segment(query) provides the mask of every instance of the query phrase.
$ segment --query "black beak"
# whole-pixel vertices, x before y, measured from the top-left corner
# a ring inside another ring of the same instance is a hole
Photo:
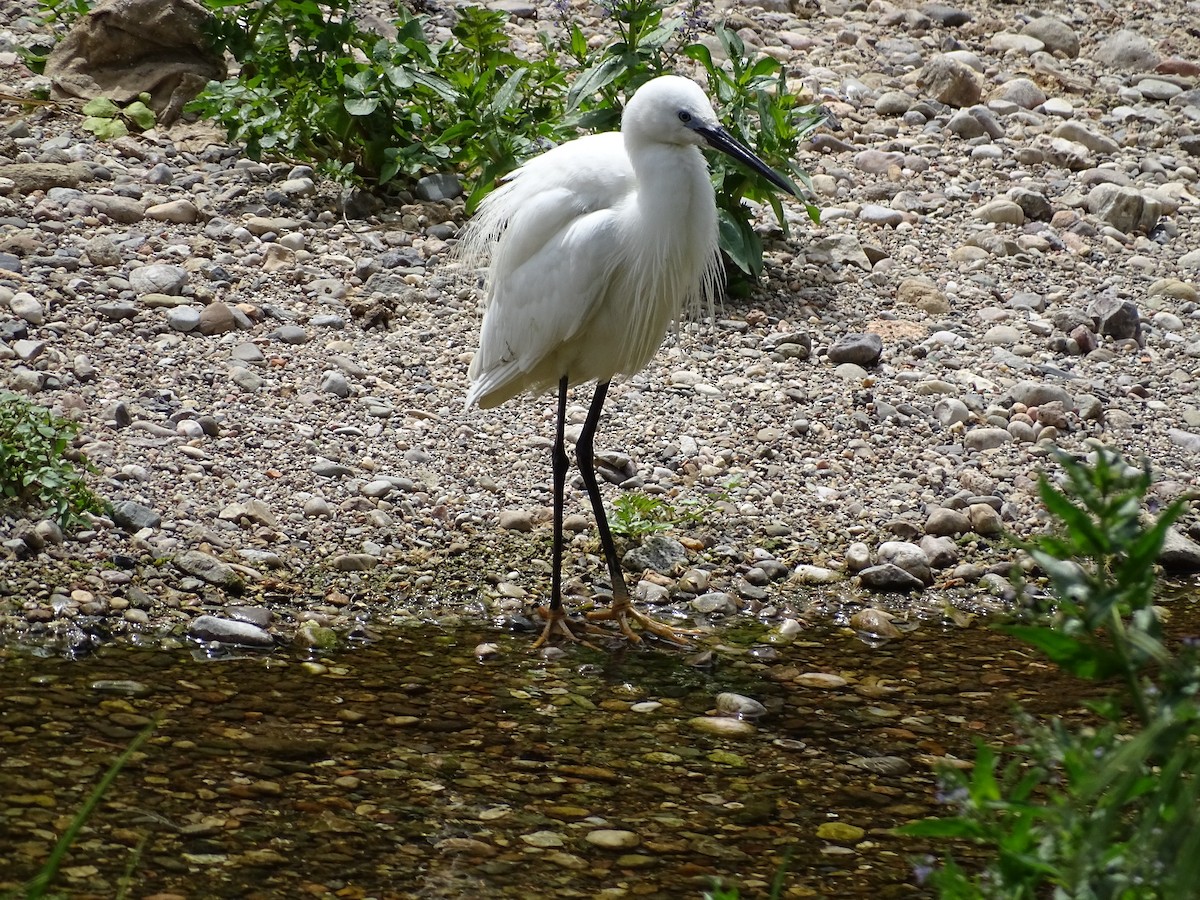
[[[797,187],[787,178],[774,170],[759,158],[754,152],[739,141],[721,125],[703,126],[695,129],[706,141],[710,146],[724,153],[765,178],[782,191],[793,196],[800,196]]]

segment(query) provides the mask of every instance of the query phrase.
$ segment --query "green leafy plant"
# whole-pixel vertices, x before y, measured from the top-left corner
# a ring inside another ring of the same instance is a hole
[[[635,542],[643,540],[651,534],[666,531],[675,527],[696,525],[707,521],[720,503],[729,500],[731,487],[737,482],[732,481],[724,487],[708,492],[703,499],[686,499],[676,505],[661,497],[634,490],[621,493],[614,502],[609,519],[612,532]]]
[[[506,14],[478,7],[464,7],[452,32],[455,40],[439,47],[438,68],[453,92],[450,114],[451,122],[439,135],[439,142],[452,148],[452,163],[474,185],[466,203],[470,210],[490,191],[501,177],[560,137],[563,129],[558,120],[567,80],[546,33],[541,33],[543,58],[539,61],[522,60],[511,51],[505,30]]]
[[[565,113],[571,123],[586,129],[604,131],[618,129],[622,105],[643,83],[655,77],[672,71],[671,60],[680,53],[688,33],[681,16],[664,20],[664,4],[651,0],[609,0],[597,4],[617,34],[616,40],[596,52],[591,49],[578,24],[567,19],[562,23],[567,37],[561,42],[561,51],[573,60],[579,70],[568,93]]]
[[[708,75],[709,89],[720,106],[724,123],[739,140],[755,149],[760,157],[801,184],[811,197],[811,181],[795,160],[801,142],[823,122],[825,114],[818,105],[802,105],[788,89],[783,65],[771,56],[752,58],[738,34],[720,25],[715,30],[729,63],[728,71],[714,60],[710,49],[702,42],[688,45],[683,52],[703,65]],[[778,191],[761,175],[743,168],[722,155],[715,155],[711,162],[716,190],[722,250],[740,270],[756,280],[762,271],[763,243],[754,228],[751,210],[742,202],[744,198],[770,205],[786,238],[789,230]],[[806,200],[806,212],[814,222],[819,220],[819,208]]]
[[[49,22],[65,25],[73,24],[77,19],[88,14],[95,4],[89,0],[39,0],[38,7],[44,19]]]
[[[674,511],[670,503],[660,497],[649,495],[639,491],[627,491],[619,495],[614,502],[609,519],[610,528],[614,534],[635,542],[640,542],[650,535],[668,530],[672,527]]]
[[[82,123],[83,129],[92,132],[102,139],[111,140],[129,135],[130,126],[139,131],[145,131],[153,128],[156,123],[156,115],[148,105],[150,98],[149,93],[141,93],[139,98],[124,107],[120,107],[110,99],[102,97],[91,100],[83,106],[84,119]]]
[[[1028,721],[1029,738],[1003,761],[996,748],[979,744],[972,773],[944,772],[945,798],[957,807],[956,815],[913,823],[898,830],[904,835],[968,840],[989,852],[981,874],[969,875],[952,858],[929,875],[940,896],[956,898],[1102,898],[1174,900],[1193,897],[1200,878],[1200,722],[1200,666],[1195,639],[1171,643],[1164,637],[1161,616],[1153,601],[1154,562],[1169,526],[1183,511],[1179,503],[1171,505],[1151,524],[1143,521],[1143,498],[1151,482],[1150,469],[1130,467],[1117,453],[1100,448],[1089,466],[1061,456],[1067,490],[1059,490],[1043,477],[1039,495],[1060,529],[1033,542],[1027,549],[1049,579],[1058,603],[1052,622],[1005,626],[1005,630],[1042,651],[1062,669],[1083,679],[1119,685],[1089,704],[1100,724],[1072,729],[1058,719],[1044,724]]]
[[[78,425],[62,418],[16,394],[0,391],[0,503],[13,508],[33,508],[50,511],[60,524],[69,525],[85,512],[100,512],[102,504],[87,486],[83,473],[67,457],[72,440],[78,432]],[[85,471],[91,468],[82,457],[78,465]]]
[[[427,40],[423,21],[400,8],[391,40],[363,29],[353,16],[353,0],[317,3],[306,0],[281,0],[261,5],[244,0],[209,0],[217,14],[211,37],[216,45],[231,52],[242,67],[239,76],[209,86],[188,108],[225,126],[231,139],[244,143],[251,158],[271,156],[307,161],[338,181],[377,187],[451,168],[478,184],[474,199],[550,137],[566,79],[550,56],[535,62],[520,60],[509,48],[503,13],[476,7],[463,7],[451,40],[438,45]]]
[[[53,32],[58,32],[59,37],[74,24],[76,20],[90,12],[93,5],[89,0],[38,0],[37,7],[39,16],[46,24],[54,26]],[[46,61],[58,38],[44,31],[35,33],[30,42],[20,44],[15,48],[24,65],[37,74],[43,74]]]
[[[735,33],[719,26],[717,34],[729,60],[728,72],[702,43],[692,42],[699,24],[695,1],[670,18],[659,0],[607,0],[599,5],[615,32],[615,41],[595,50],[559,3],[562,27],[556,38],[544,30],[533,59],[518,57],[509,44],[503,12],[463,6],[450,40],[439,44],[427,39],[424,21],[400,9],[394,39],[367,32],[355,22],[353,0],[277,0],[263,5],[246,0],[208,0],[217,15],[211,36],[216,47],[229,51],[242,66],[239,76],[209,86],[189,109],[218,122],[256,159],[268,156],[310,162],[328,177],[372,188],[411,181],[431,172],[455,170],[470,184],[468,210],[493,188],[501,176],[551,144],[574,137],[580,129],[616,129],[623,104],[641,84],[690,58],[704,65],[723,116],[737,136],[773,165],[803,184],[808,180],[793,161],[800,141],[822,120],[818,106],[802,105],[788,90],[782,65],[768,56],[755,60]],[[770,204],[786,233],[781,202],[765,179],[722,159],[714,162],[721,245],[734,271],[744,273],[730,288],[742,292],[762,271],[762,246],[744,199]]]

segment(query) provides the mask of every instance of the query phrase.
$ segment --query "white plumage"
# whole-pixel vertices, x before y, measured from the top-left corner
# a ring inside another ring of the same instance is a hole
[[[678,119],[679,109],[714,127],[718,121],[701,89],[686,79],[670,76],[647,83],[627,105],[621,132],[584,137],[555,148],[525,164],[483,202],[468,232],[467,245],[474,258],[490,255],[487,308],[479,348],[470,369],[471,387],[466,401],[490,408],[528,389],[538,392],[553,389],[564,374],[572,385],[637,372],[654,356],[668,327],[688,304],[710,304],[718,285],[717,222],[712,185],[699,146],[705,139]]]
[[[708,144],[738,159],[790,194],[794,189],[722,128],[705,94],[695,83],[677,76],[662,76],[644,84],[627,104],[620,132],[583,137],[552,149],[528,162],[483,201],[464,238],[460,256],[469,263],[489,262],[486,304],[478,351],[470,365],[467,404],[489,409],[521,393],[559,389],[559,418],[555,457],[555,578],[544,641],[553,630],[575,638],[562,617],[560,596],[562,489],[567,459],[562,447],[563,415],[567,387],[596,380],[597,390],[577,451],[613,582],[613,615],[626,635],[635,636],[624,619],[629,614],[674,636],[668,628],[632,610],[591,467],[592,440],[610,378],[637,373],[656,353],[668,328],[690,307],[711,306],[721,280],[713,186],[700,147]]]

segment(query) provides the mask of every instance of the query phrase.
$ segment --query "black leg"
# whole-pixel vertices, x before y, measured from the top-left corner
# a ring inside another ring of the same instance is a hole
[[[641,638],[630,625],[630,619],[659,637],[678,645],[690,646],[684,634],[690,633],[658,621],[637,610],[633,606],[606,515],[594,467],[594,440],[609,384],[601,381],[597,386],[587,417],[576,446],[576,459],[589,496],[611,581],[613,601],[609,609],[589,612],[586,617],[591,621],[606,620],[615,621],[623,635],[632,642],[640,642]]]
[[[563,523],[565,482],[570,460],[566,454],[564,437],[568,383],[568,379],[564,375],[559,384],[556,430],[556,437],[552,452],[553,478],[553,543],[551,612],[557,615],[562,611],[562,562],[564,549]]]
[[[594,439],[609,385],[606,380],[597,385],[586,420],[576,445],[576,460],[589,496],[610,578],[614,600],[623,603],[628,601],[628,591],[616,549],[608,523],[594,467]]]
[[[562,561],[564,549],[563,527],[565,483],[569,462],[565,449],[565,423],[568,380],[564,375],[559,384],[556,430],[556,435],[552,453],[553,479],[553,547],[551,600],[548,608],[543,608],[538,611],[546,621],[542,634],[533,645],[534,650],[558,636],[571,641],[580,640],[571,629],[564,612],[562,598]]]

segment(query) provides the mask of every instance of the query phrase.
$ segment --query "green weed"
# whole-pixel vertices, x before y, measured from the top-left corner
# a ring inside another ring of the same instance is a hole
[[[60,525],[66,526],[75,522],[86,512],[101,512],[102,504],[87,486],[84,473],[92,468],[81,456],[76,464],[67,458],[71,443],[80,428],[77,424],[64,419],[16,394],[0,391],[0,505],[18,510],[31,508],[39,511],[49,511]]]
[[[577,24],[563,18],[559,31],[542,30],[536,60],[518,57],[510,46],[504,13],[471,6],[462,7],[450,40],[438,44],[427,39],[424,21],[400,9],[391,40],[364,30],[355,22],[353,0],[281,0],[261,5],[242,0],[208,0],[216,15],[212,41],[235,57],[242,68],[238,77],[212,84],[188,108],[225,126],[231,140],[243,143],[249,156],[308,161],[330,178],[371,188],[409,183],[425,174],[452,169],[467,180],[469,211],[513,168],[550,146],[588,130],[617,128],[622,105],[642,83],[690,58],[703,64],[727,124],[770,164],[803,183],[808,181],[794,161],[800,140],[822,121],[819,107],[801,105],[788,91],[782,65],[769,57],[754,59],[736,34],[719,26],[716,33],[730,60],[727,72],[695,38],[695,8],[665,19],[664,4],[650,0],[612,0],[601,5],[616,31],[616,40],[593,51]],[[736,270],[756,279],[762,267],[762,246],[743,198],[769,203],[786,232],[781,204],[766,180],[727,161],[713,161],[722,249]]]
[[[110,766],[61,836],[40,871],[20,890],[6,894],[4,900],[39,900],[46,895],[70,849],[80,832],[97,809],[119,774],[145,742],[150,738],[158,723],[154,720],[136,736]],[[144,838],[135,849],[121,879],[119,897],[127,896],[134,869],[146,843]]]
[[[1058,530],[1031,543],[1027,549],[1049,580],[1058,602],[1051,619],[1003,628],[1042,652],[1063,670],[1081,678],[1114,686],[1090,706],[1100,724],[1076,729],[1056,719],[1046,723],[1028,722],[1028,741],[1002,755],[994,747],[980,744],[972,773],[943,772],[945,798],[957,809],[953,814],[900,827],[901,835],[967,840],[983,848],[988,857],[979,874],[968,874],[950,857],[928,879],[945,898],[1112,898],[1116,900],[1179,900],[1194,897],[1200,875],[1200,710],[1197,706],[1200,672],[1195,638],[1171,644],[1164,637],[1160,612],[1153,603],[1154,563],[1168,527],[1182,512],[1181,504],[1172,504],[1151,524],[1143,519],[1143,499],[1152,479],[1148,467],[1132,467],[1113,451],[1100,449],[1089,466],[1060,456],[1067,483],[1062,491],[1043,478],[1039,493]]]

